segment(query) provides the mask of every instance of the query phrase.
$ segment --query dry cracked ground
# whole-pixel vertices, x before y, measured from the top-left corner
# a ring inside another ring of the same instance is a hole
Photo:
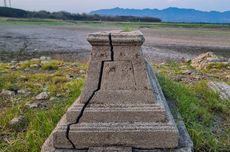
[[[80,26],[82,27],[74,26],[69,27],[67,26],[46,26],[24,25],[0,25],[0,47],[1,55],[0,60],[8,60],[8,56],[3,54],[7,54],[10,52],[17,52],[21,53],[26,52],[26,56],[39,54],[50,54],[57,58],[62,58],[82,60],[87,61],[90,54],[90,46],[86,39],[88,34],[94,32],[108,30],[119,29],[115,27],[88,27]],[[205,52],[212,51],[218,54],[226,57],[230,57],[230,29],[221,29],[194,28],[172,27],[156,27],[154,28],[141,28],[146,40],[143,47],[143,51],[147,59],[152,62],[160,62],[173,59],[175,60],[188,59]]]

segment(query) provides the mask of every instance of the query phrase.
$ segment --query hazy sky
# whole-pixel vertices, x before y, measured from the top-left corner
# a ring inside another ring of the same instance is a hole
[[[63,10],[75,13],[80,12],[91,12],[89,11],[105,8],[121,7],[124,8],[156,8],[160,9],[170,7],[174,7],[193,8],[195,9],[208,11],[213,10],[221,11],[230,10],[230,0],[11,0],[12,2],[12,7],[14,7],[29,10],[35,11],[39,10],[58,11]],[[4,0],[0,0],[1,1],[0,5],[3,5]]]

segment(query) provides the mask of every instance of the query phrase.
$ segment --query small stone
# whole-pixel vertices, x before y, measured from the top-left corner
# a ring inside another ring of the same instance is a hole
[[[186,70],[182,72],[182,74],[191,75],[193,72],[194,74],[194,70]]]
[[[18,61],[13,60],[9,63],[14,64],[18,63],[16,62]]]
[[[50,57],[42,56],[40,58],[41,61],[50,60],[52,59]]]
[[[38,64],[31,64],[30,67],[33,68],[39,68],[41,66]]]
[[[79,66],[78,63],[75,62],[70,65],[78,67]]]
[[[57,96],[55,97],[59,97],[63,96],[59,93],[55,95]]]
[[[208,87],[215,92],[219,94],[220,98],[224,100],[230,100],[230,86],[227,84],[223,82],[217,82],[212,81],[208,82]]]
[[[164,66],[165,64],[165,62],[163,62],[158,65],[160,66]]]
[[[228,75],[227,74],[226,79],[230,79],[230,75]]]
[[[16,70],[18,68],[14,65],[13,65],[11,66],[10,67],[11,70]]]
[[[195,68],[200,70],[203,69],[207,69],[207,66],[208,68],[210,64],[219,63],[228,65],[229,64],[228,59],[215,55],[213,52],[206,52],[208,53],[204,53],[200,55],[192,60],[191,65]]]
[[[30,69],[29,68],[25,68],[24,71],[30,71]]]
[[[45,100],[49,99],[49,96],[47,92],[43,92],[38,95],[36,97],[37,100]]]
[[[183,77],[184,76],[178,75],[174,78],[174,80],[180,82],[178,81],[182,81]]]
[[[193,77],[196,78],[194,79],[200,80],[203,78],[199,75],[197,75]]]
[[[31,109],[35,109],[39,107],[39,104],[37,103],[29,103],[25,105],[27,108]]]
[[[80,70],[79,73],[81,74],[85,74],[85,70]]]
[[[27,93],[26,90],[18,90],[17,93],[20,94],[26,94]]]
[[[207,58],[207,61],[210,62],[216,63],[219,62],[223,62],[227,61],[223,58]]]
[[[47,59],[46,58],[45,56],[41,56],[40,59],[41,60],[43,61]]]
[[[53,101],[57,100],[57,98],[56,97],[52,97],[48,100]]]
[[[15,131],[20,132],[25,130],[28,123],[27,119],[23,116],[18,116],[20,117],[16,117],[12,119],[9,123],[10,128],[14,129]]]
[[[66,74],[66,78],[69,80],[71,80],[75,77],[74,76],[69,74],[67,76]]]
[[[42,100],[37,100],[39,101],[36,101],[32,103],[28,103],[25,105],[28,109],[32,109],[43,108],[47,108],[48,107],[48,103],[47,102]]]
[[[6,96],[12,96],[16,95],[14,91],[7,90],[3,89],[1,93],[1,95]]]

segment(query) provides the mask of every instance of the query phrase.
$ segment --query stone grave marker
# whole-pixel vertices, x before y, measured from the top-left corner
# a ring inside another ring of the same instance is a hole
[[[92,47],[91,57],[88,68],[87,77],[83,91],[79,98],[68,110],[51,135],[47,140],[43,146],[42,151],[62,151],[64,152],[69,150],[74,151],[132,151],[133,148],[142,149],[174,149],[180,146],[179,140],[180,134],[175,123],[160,87],[150,65],[145,60],[142,53],[141,47],[144,41],[143,33],[136,31],[128,32],[116,31],[109,32],[101,32],[90,34],[88,40]]]

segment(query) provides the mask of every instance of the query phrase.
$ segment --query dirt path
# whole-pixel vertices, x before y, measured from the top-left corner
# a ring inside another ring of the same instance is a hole
[[[90,46],[86,40],[88,33],[99,31],[98,28],[94,29],[74,27],[47,27],[43,26],[21,25],[0,25],[0,48],[1,54],[0,61],[7,58],[2,58],[10,52],[17,52],[21,50],[21,52],[26,52],[25,54],[33,53],[38,54],[38,51],[41,55],[45,52],[57,57],[58,56],[62,58],[73,59],[78,59],[85,58],[87,59],[90,53]],[[223,55],[226,57],[230,57],[230,30],[216,29],[204,29],[182,28],[165,28],[145,29],[141,29],[145,36],[146,41],[143,47],[144,53],[147,59],[154,62],[161,62],[167,60],[179,60],[183,58],[187,59],[199,54],[203,52],[212,51],[216,52],[218,54]]]

